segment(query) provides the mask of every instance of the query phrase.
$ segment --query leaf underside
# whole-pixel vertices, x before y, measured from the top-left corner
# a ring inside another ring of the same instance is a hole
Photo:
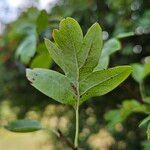
[[[73,19],[68,17],[68,18],[62,20],[59,27],[59,30],[54,30],[53,34],[54,42],[52,42],[45,38],[45,43],[50,55],[55,62],[63,70],[64,74],[59,73],[55,71],[44,69],[27,69],[27,77],[30,81],[33,86],[40,91],[46,95],[52,98],[61,103],[70,105],[75,106],[78,97],[80,97],[80,104],[89,98],[95,96],[99,96],[107,93],[112,90],[127,78],[131,71],[131,67],[129,66],[116,67],[104,70],[98,69],[96,71],[94,70],[98,64],[101,57],[102,45],[102,32],[101,28],[98,23],[93,24],[90,28],[84,37],[81,28],[77,21]]]

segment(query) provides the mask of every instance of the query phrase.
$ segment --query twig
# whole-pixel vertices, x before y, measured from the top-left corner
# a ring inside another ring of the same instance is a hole
[[[57,129],[58,134],[56,134],[59,139],[60,137],[60,140],[63,140],[61,141],[73,150],[77,150],[77,149],[71,141],[64,136],[62,132],[58,129],[58,131]]]
[[[57,136],[64,144],[73,150],[78,150],[78,148],[76,148],[72,142],[66,137],[65,137],[61,131],[59,130],[61,129],[54,130],[56,129],[52,129],[44,128],[46,131],[51,132]]]

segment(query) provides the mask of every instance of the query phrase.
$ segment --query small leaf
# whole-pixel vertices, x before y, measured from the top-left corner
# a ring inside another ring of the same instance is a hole
[[[148,126],[148,125],[150,122],[150,116],[146,117],[139,125],[139,127],[141,127]]]
[[[46,69],[41,69],[35,68],[37,69],[27,69],[26,74],[28,79],[34,87],[46,95],[61,103],[65,104],[69,104],[71,105],[75,104],[75,95],[73,90],[74,90],[72,86],[73,86],[70,82],[68,78],[62,74],[58,73],[58,72]]]
[[[103,47],[101,56],[100,56],[98,64],[94,70],[96,71],[98,70],[102,70],[107,68],[109,63],[109,59],[110,55],[121,49],[121,46],[120,41],[114,38],[111,39],[104,43],[104,47]]]
[[[85,79],[80,82],[80,89],[81,97],[81,102],[82,102],[87,99],[94,96],[98,96],[103,95],[109,92],[119,85],[122,82],[128,77],[131,72],[131,67],[129,66],[119,66],[121,67],[116,67],[105,70],[97,71],[92,73]]]
[[[146,105],[142,104],[140,104],[137,100],[131,99],[129,100],[124,100],[122,104],[119,109],[116,109],[106,112],[105,116],[104,116],[106,121],[108,121],[108,126],[112,128],[114,128],[117,123],[123,123],[127,118],[127,116],[128,118],[130,114],[135,113],[149,113],[149,111]]]
[[[43,32],[48,26],[48,15],[46,11],[44,10],[43,9],[40,13],[40,14],[37,19],[36,23],[36,27],[38,34],[42,34],[40,33]]]
[[[126,33],[121,33],[116,36],[116,38],[120,39],[130,37],[135,35],[135,33],[133,32],[128,32]]]
[[[49,54],[40,54],[42,55],[38,55],[35,57],[34,58],[32,61],[30,66],[32,67],[30,68],[49,68],[51,66],[52,62],[52,60]]]
[[[112,54],[117,51],[121,49],[121,46],[120,41],[114,38],[113,38],[109,40],[104,44],[104,46],[102,51],[102,55],[105,56],[107,56]]]
[[[132,113],[135,112],[144,113],[148,112],[147,107],[144,105],[139,103],[138,101],[134,100],[125,100],[124,102],[123,100],[121,111],[121,117],[125,119],[124,120]]]
[[[41,123],[35,120],[29,120],[26,119],[22,120],[18,120],[7,123],[9,124],[5,126],[6,129],[13,132],[19,132],[23,133],[28,132],[32,132],[37,131],[43,129],[42,125],[40,124]]]
[[[34,55],[36,51],[36,36],[34,34],[30,34],[32,35],[27,36],[18,47],[16,51],[16,57],[19,58],[20,58],[20,59],[24,64],[28,64],[31,59]]]
[[[140,64],[132,64],[133,71],[132,72],[132,77],[139,83],[143,81],[144,77],[144,66]]]
[[[109,111],[106,113],[105,113],[104,117],[107,122],[108,120],[108,128],[111,129],[115,128],[116,124],[121,123],[122,123],[123,120],[120,114],[120,110],[119,109],[115,109],[110,111]]]

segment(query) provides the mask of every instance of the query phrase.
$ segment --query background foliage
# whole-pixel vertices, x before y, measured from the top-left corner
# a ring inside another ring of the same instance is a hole
[[[105,96],[92,98],[93,100],[86,101],[85,105],[81,106],[81,117],[80,137],[81,147],[88,149],[99,149],[104,147],[106,149],[142,149],[146,150],[150,148],[150,144],[147,140],[146,131],[147,126],[142,128],[137,127],[141,121],[150,114],[150,110],[149,106],[150,100],[150,48],[149,44],[150,22],[150,11],[148,8],[148,1],[144,0],[70,0],[60,0],[53,8],[49,14],[44,10],[40,11],[35,8],[30,8],[21,14],[17,20],[6,25],[6,28],[4,34],[0,36],[0,124],[5,124],[8,120],[12,120],[18,118],[31,118],[40,120],[45,124],[53,128],[59,127],[66,135],[73,138],[74,124],[74,114],[72,109],[57,103],[40,93],[30,86],[25,76],[25,68],[28,67],[33,68],[37,67],[46,68],[50,68],[55,70],[59,70],[59,67],[52,61],[44,44],[44,37],[52,39],[52,30],[58,27],[59,22],[62,18],[70,16],[78,20],[83,30],[84,34],[93,23],[98,22],[102,26],[104,42],[108,42],[108,40],[114,38],[122,48],[109,53],[110,58],[104,58],[109,60],[109,67],[124,64],[131,64],[133,67],[133,73],[131,77],[117,88]],[[55,149],[60,149],[61,145],[54,135],[49,135]],[[96,139],[100,139],[101,143]]]

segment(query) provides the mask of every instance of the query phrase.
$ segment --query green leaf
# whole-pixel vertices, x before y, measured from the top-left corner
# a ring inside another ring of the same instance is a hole
[[[92,72],[97,65],[100,57],[102,46],[102,31],[98,23],[95,23],[88,31],[84,38],[81,50],[79,53],[78,60],[79,60],[80,76],[80,80],[81,80],[86,77],[86,76]]]
[[[85,79],[80,82],[80,91],[81,101],[83,101],[91,97],[96,96],[100,96],[105,94],[109,92],[115,88],[128,77],[131,72],[131,67],[129,66],[119,66],[121,67],[116,67],[105,70],[97,71],[92,73]]]
[[[51,57],[55,62],[59,67],[60,65],[60,67],[64,72],[67,76],[68,73],[68,66],[65,65],[64,61],[64,57],[62,52],[54,43],[47,39],[45,39],[45,44],[49,52]]]
[[[32,35],[27,36],[21,43],[18,47],[16,51],[16,57],[19,58],[20,58],[20,59],[24,64],[28,64],[29,63],[31,59],[34,55],[36,51],[36,36],[34,34],[30,34]]]
[[[144,102],[145,102],[149,104],[150,104],[150,97],[144,97]]]
[[[48,26],[48,15],[46,11],[44,10],[43,9],[40,13],[40,14],[37,19],[36,23],[36,27],[38,34],[42,34],[40,33],[43,32]]]
[[[109,59],[110,55],[121,49],[121,46],[120,41],[114,38],[111,39],[104,43],[104,47],[103,47],[101,56],[100,56],[98,64],[95,69],[95,71],[98,70],[102,70],[107,68],[109,63]]]
[[[119,109],[116,109],[109,111],[107,113],[106,112],[104,116],[105,120],[109,122],[107,126],[108,126],[109,129],[111,129],[115,128],[116,124],[121,123],[123,120],[120,114],[120,110]]]
[[[50,55],[46,54],[40,54],[42,55],[38,55],[35,57],[34,58],[32,61],[30,66],[32,67],[30,68],[49,68],[50,67],[52,63],[52,59],[51,59]]]
[[[140,104],[138,101],[134,100],[125,100],[122,104],[121,113],[121,117],[125,120],[131,113],[135,112],[144,113],[148,112],[146,105]]]
[[[150,116],[146,117],[139,125],[139,127],[143,127],[148,126],[148,125],[150,122]]]
[[[76,98],[74,93],[73,92],[73,86],[67,77],[55,71],[50,70],[46,69],[37,69],[39,68],[31,70],[32,69],[27,69],[26,74],[28,79],[34,87],[46,95],[52,98],[61,103],[66,104],[74,105],[75,103]]]
[[[140,64],[138,63],[132,64],[133,72],[132,73],[132,77],[139,83],[141,83],[144,79],[145,78],[149,75],[150,75],[150,68],[149,70],[150,66],[150,62],[149,57],[148,60],[144,63],[146,64]]]
[[[124,100],[122,104],[119,109],[109,110],[111,111],[106,112],[104,116],[106,121],[108,121],[108,128],[112,129],[119,123],[123,123],[127,118],[127,116],[128,118],[130,114],[135,113],[149,113],[149,111],[146,105],[141,104],[136,100],[133,99],[129,100]]]
[[[143,81],[144,77],[144,66],[140,64],[133,64],[132,66],[133,70],[132,73],[132,77],[139,83]]]
[[[7,123],[9,124],[5,126],[6,129],[13,132],[21,132],[19,133],[32,132],[37,131],[43,129],[43,128],[40,122],[39,122],[35,120],[29,120],[26,119],[22,120],[18,120]]]
[[[78,74],[77,75],[78,69],[78,60],[77,55],[79,52],[81,48],[83,37],[82,31],[80,27],[80,26],[77,21],[73,19],[68,17],[69,18],[64,19],[60,22],[60,26],[58,31],[56,28],[53,32],[54,41],[55,41],[58,46],[61,50],[62,54],[63,52],[63,56],[62,58],[65,65],[66,67],[67,65],[67,72],[65,72],[68,77],[69,77],[74,83],[77,78]]]
[[[109,40],[104,44],[104,46],[102,51],[102,55],[105,56],[107,56],[112,54],[117,51],[121,49],[121,46],[120,41],[114,38],[113,38]]]
[[[120,39],[130,37],[135,35],[135,33],[133,32],[128,32],[126,33],[121,33],[116,36],[116,38]]]
[[[61,103],[65,104],[69,104],[75,107],[77,102],[80,98],[80,105],[84,101],[93,96],[98,96],[107,93],[113,89],[123,81],[127,78],[131,71],[131,68],[128,66],[112,68],[107,70],[94,72],[94,69],[97,65],[101,54],[102,42],[102,32],[101,28],[98,23],[94,23],[88,31],[84,38],[82,32],[82,31],[77,21],[73,19],[68,17],[69,18],[63,19],[60,23],[59,30],[53,30],[54,43],[47,39],[45,39],[45,43],[48,50],[52,59],[56,62],[64,72],[65,75],[59,73],[54,71],[43,69],[39,69],[27,70],[27,77],[31,82],[33,86],[46,95]],[[119,42],[115,39],[111,39],[105,47],[107,54],[111,54],[112,53],[120,48]],[[109,47],[112,46],[112,49]]]

